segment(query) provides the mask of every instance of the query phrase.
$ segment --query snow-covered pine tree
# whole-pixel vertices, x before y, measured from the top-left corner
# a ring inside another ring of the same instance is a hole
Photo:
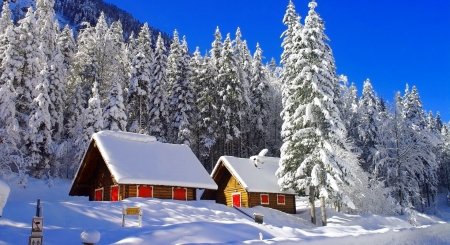
[[[267,149],[266,141],[267,135],[268,117],[269,97],[268,93],[269,87],[266,75],[265,69],[262,63],[262,50],[258,43],[256,49],[251,66],[250,94],[251,106],[250,116],[251,120],[251,130],[253,146],[253,153],[259,149]]]
[[[66,24],[58,37],[58,44],[60,48],[61,52],[63,56],[63,66],[66,71],[66,74],[68,74],[69,68],[72,62],[73,57],[75,53],[76,47],[76,43],[74,38],[72,29],[67,25]]]
[[[155,50],[155,59],[153,68],[152,73],[152,79],[150,83],[149,96],[150,94],[149,103],[149,111],[148,115],[149,119],[148,126],[149,134],[156,137],[158,141],[163,142],[167,142],[168,138],[167,139],[168,109],[168,101],[166,92],[167,90],[167,83],[166,70],[167,62],[166,49],[160,33],[158,37]]]
[[[29,167],[31,176],[38,178],[41,178],[45,176],[49,177],[52,176],[59,171],[58,166],[50,165],[52,156],[52,137],[51,132],[52,128],[51,121],[51,116],[49,112],[49,106],[51,101],[48,95],[48,81],[43,78],[36,88],[38,95],[34,98],[32,106],[33,110],[30,115],[28,124],[27,133],[25,139],[30,156]]]
[[[15,61],[13,65],[14,75],[15,76],[13,85],[15,88],[17,95],[16,108],[18,121],[21,128],[24,129],[28,128],[29,117],[33,109],[32,105],[34,98],[36,98],[38,94],[36,89],[37,85],[43,83],[44,77],[41,72],[44,71],[45,59],[45,55],[40,47],[41,41],[38,27],[36,23],[36,19],[32,8],[29,8],[25,18],[19,21],[19,26],[16,27],[15,31],[20,39],[21,40],[14,43],[14,47],[10,50],[11,54],[11,61]]]
[[[103,118],[101,104],[98,89],[98,83],[94,82],[92,90],[92,96],[89,100],[88,106],[83,112],[84,125],[83,126],[84,148],[87,149],[90,140],[93,134],[102,130],[103,130],[104,123]]]
[[[406,87],[404,99],[398,92],[395,99],[396,103],[395,108],[389,120],[383,120],[380,127],[375,158],[376,163],[375,172],[378,178],[385,181],[386,185],[390,190],[391,196],[395,198],[402,208],[401,212],[403,213],[411,208],[422,209],[421,205],[425,200],[422,194],[424,183],[429,185],[430,190],[434,190],[434,184],[437,165],[435,156],[432,151],[432,147],[428,133],[420,129],[423,125],[423,121],[421,117],[421,103],[417,95],[412,95]]]
[[[67,157],[67,163],[65,167],[66,177],[69,179],[73,177],[87,149],[86,141],[86,137],[84,137],[84,122],[85,120],[83,112],[84,112],[86,106],[86,102],[82,96],[82,92],[81,83],[78,83],[75,88],[73,94],[72,98],[68,104],[68,109],[70,112],[66,128],[68,135],[67,140],[70,150]]]
[[[360,158],[363,169],[368,172],[373,172],[374,166],[373,155],[376,150],[375,148],[376,140],[378,132],[378,124],[379,124],[377,120],[379,111],[378,106],[379,102],[377,97],[374,91],[369,79],[364,82],[364,85],[361,98],[360,97],[357,114],[358,118],[356,128],[357,126],[357,137],[355,140],[356,144],[361,150]]]
[[[343,184],[352,182],[352,168],[358,167],[356,158],[352,151],[351,147],[346,140],[346,130],[340,118],[340,112],[334,103],[336,87],[338,83],[338,78],[334,69],[334,61],[332,57],[331,50],[327,44],[328,39],[325,35],[323,22],[315,10],[317,3],[313,1],[309,3],[310,10],[305,20],[305,25],[301,32],[301,42],[292,45],[299,45],[300,49],[293,49],[289,55],[298,57],[297,63],[287,63],[294,66],[286,69],[300,71],[294,79],[288,79],[295,74],[286,74],[284,84],[284,108],[282,115],[284,120],[282,135],[284,143],[281,149],[280,167],[277,171],[280,186],[284,189],[292,188],[298,191],[309,190],[312,220],[315,221],[314,203],[315,189],[318,189],[322,210],[322,224],[326,226],[325,198],[342,202],[350,207],[354,204],[348,199],[339,186]]]
[[[103,110],[103,117],[104,125],[103,129],[115,131],[126,131],[127,118],[125,112],[125,106],[123,103],[122,89],[120,84],[119,77],[115,76],[111,84],[110,93],[108,99],[107,98],[108,103]]]
[[[136,41],[136,50],[132,51],[135,55],[131,63],[130,72],[130,84],[129,84],[127,101],[128,107],[128,128],[129,132],[144,133],[148,132],[147,126],[148,120],[148,109],[150,85],[152,78],[152,74],[154,58],[154,54],[151,48],[151,39],[147,23],[145,23],[142,28]]]
[[[300,22],[301,17],[296,13],[294,3],[290,0],[285,14],[283,20],[283,24],[288,28],[281,34],[284,38],[281,46],[283,47],[283,52],[281,56],[281,63],[284,68],[281,73],[280,77],[282,89],[282,97],[283,107],[285,107],[285,100],[290,96],[288,88],[290,83],[294,81],[296,74],[301,71],[294,70],[296,69],[295,63],[298,57],[294,54],[297,54],[300,47],[296,46],[300,43],[301,39],[301,31],[303,27]]]
[[[341,118],[345,119],[344,122],[347,132],[348,138],[355,142],[358,138],[357,127],[358,119],[357,115],[358,105],[358,95],[356,86],[352,83],[349,87],[344,86],[342,94],[342,101],[340,110],[342,116]]]
[[[269,149],[272,156],[280,156],[280,150],[282,141],[280,134],[281,130],[281,126],[283,122],[280,116],[282,110],[281,85],[279,75],[282,68],[277,66],[275,59],[272,58],[271,62],[267,65],[265,70],[267,79],[268,79],[269,89],[268,93],[269,97],[268,108],[268,125],[267,134],[268,132],[267,140],[269,145],[267,149]]]
[[[186,40],[183,37],[183,43],[180,45],[177,32],[175,29],[173,42],[169,53],[166,73],[169,83],[169,98],[170,104],[169,108],[170,126],[169,135],[171,135],[170,142],[180,144],[185,144],[190,145],[191,135],[191,122],[193,119],[192,111],[193,97],[193,89],[189,79],[189,54]]]
[[[240,147],[239,142],[241,135],[239,128],[242,117],[242,110],[241,105],[243,102],[243,96],[244,92],[241,84],[239,78],[238,64],[235,58],[231,40],[230,38],[230,34],[228,34],[224,42],[218,65],[218,90],[220,111],[219,113],[220,133],[222,152],[225,155],[233,155],[236,151],[236,147]]]
[[[422,103],[418,92],[417,87],[413,86],[411,92],[408,97],[404,99],[404,110],[403,115],[408,125],[416,134],[415,144],[422,140],[422,146],[420,149],[420,153],[418,161],[422,161],[424,168],[423,172],[424,176],[419,179],[422,192],[422,200],[421,200],[415,204],[416,208],[420,205],[422,205],[421,210],[422,212],[430,208],[433,213],[436,206],[437,191],[438,183],[437,176],[438,164],[434,152],[435,148],[439,142],[434,139],[434,133],[426,128],[426,121],[424,112],[422,108]]]
[[[0,19],[0,65],[4,56],[4,53],[7,48],[9,41],[10,38],[9,34],[12,34],[7,32],[8,28],[12,28],[13,27],[13,23],[11,18],[12,14],[11,10],[9,8],[9,2],[4,0]]]
[[[61,52],[60,47],[57,41],[57,37],[59,34],[59,26],[57,22],[55,22],[55,13],[53,8],[54,4],[54,0],[38,0],[36,3],[37,24],[39,29],[41,42],[41,48],[45,55],[46,59],[46,66],[47,74],[46,78],[49,84],[48,91],[50,98],[49,111],[51,115],[52,131],[52,137],[55,142],[59,142],[64,129],[63,124],[64,117],[63,112],[65,106],[64,104],[66,100],[66,74],[63,66],[64,58]]]
[[[119,20],[112,23],[109,29],[108,35],[109,37],[112,53],[110,54],[112,58],[113,65],[112,69],[114,76],[111,78],[118,77],[121,88],[125,90],[121,91],[126,93],[127,94],[126,88],[128,87],[129,76],[130,70],[130,61],[128,55],[126,51],[126,46],[123,35],[123,31],[121,22]]]
[[[95,32],[94,28],[88,23],[85,22],[81,24],[85,26],[79,32],[77,39],[77,48],[75,53],[73,57],[72,63],[70,67],[70,74],[69,81],[71,95],[78,83],[81,85],[82,92],[82,96],[86,105],[91,97],[92,86],[95,82],[97,77],[98,69],[96,58],[94,54],[95,40],[94,36]]]
[[[217,127],[218,123],[217,114],[218,111],[216,99],[215,81],[216,81],[214,76],[215,68],[212,67],[210,58],[206,55],[202,60],[198,47],[191,60],[191,81],[193,85],[196,96],[196,106],[198,114],[196,116],[196,124],[198,128],[198,141],[199,148],[198,152],[200,160],[208,171],[212,171],[215,163],[214,152],[213,146],[215,146],[217,137]]]
[[[257,153],[262,149],[254,149],[254,145],[251,130],[251,103],[250,98],[251,94],[250,89],[250,85],[252,77],[252,65],[253,61],[252,57],[245,40],[242,40],[242,34],[239,27],[236,32],[236,36],[234,41],[232,43],[234,51],[235,60],[237,65],[236,67],[238,75],[238,79],[241,84],[243,91],[242,95],[243,99],[240,106],[242,109],[242,115],[239,121],[238,128],[240,132],[240,136],[237,142],[237,151],[233,155],[241,157],[248,157]]]

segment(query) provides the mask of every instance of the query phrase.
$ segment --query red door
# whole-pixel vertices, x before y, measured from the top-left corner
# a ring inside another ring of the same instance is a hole
[[[95,192],[95,201],[103,201],[103,188],[99,189],[96,189]]]
[[[173,199],[176,200],[187,200],[186,189],[187,188],[173,188]]]
[[[233,206],[237,207],[241,207],[241,194],[239,193],[235,193],[237,194],[232,194],[232,198]]]
[[[117,185],[113,186],[111,186],[111,201],[119,201],[119,186]]]

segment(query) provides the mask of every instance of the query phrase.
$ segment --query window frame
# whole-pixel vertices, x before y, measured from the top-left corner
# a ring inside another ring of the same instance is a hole
[[[150,185],[137,185],[136,197],[145,198],[154,198],[154,186]],[[140,197],[139,194],[139,188],[140,186],[149,187],[151,188],[151,197]]]
[[[260,204],[263,205],[269,205],[270,201],[269,202],[270,197],[269,194],[260,194]],[[267,202],[263,202],[263,196],[267,196]]]
[[[286,195],[282,194],[277,194],[277,205],[285,205],[286,203]],[[285,202],[281,203],[279,201],[279,197],[282,196],[284,201]]]
[[[179,199],[174,199],[174,190],[177,189],[184,189],[185,191],[185,200],[183,201],[187,201],[187,188],[185,187],[172,187],[172,200],[177,200]]]

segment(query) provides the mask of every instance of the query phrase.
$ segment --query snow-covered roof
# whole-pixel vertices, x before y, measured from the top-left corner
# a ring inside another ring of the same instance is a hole
[[[243,186],[248,192],[282,193],[289,194],[296,194],[294,190],[288,190],[282,191],[278,184],[278,180],[275,174],[279,166],[279,158],[260,156],[254,156],[250,158],[241,158],[230,156],[221,156],[211,174],[212,177],[218,171],[221,161],[231,173]]]
[[[101,131],[92,136],[107,166],[117,183],[122,184],[140,184],[177,186],[197,188],[217,189],[217,185],[209,175],[192,151],[189,146],[185,145],[170,144],[158,142],[155,137],[125,132]]]

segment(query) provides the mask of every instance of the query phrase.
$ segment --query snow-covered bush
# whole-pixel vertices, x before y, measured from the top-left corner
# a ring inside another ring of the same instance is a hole
[[[5,206],[9,195],[10,189],[10,187],[4,182],[0,180],[0,217],[2,216],[2,212],[4,207]]]

